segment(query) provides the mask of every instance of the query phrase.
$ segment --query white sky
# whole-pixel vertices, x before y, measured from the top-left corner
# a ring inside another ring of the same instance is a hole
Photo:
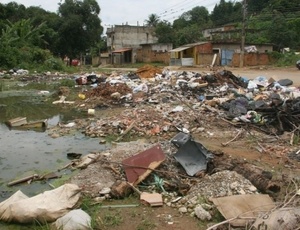
[[[207,8],[209,12],[213,10],[214,6],[220,2],[220,0],[97,0],[101,10],[100,14],[100,18],[102,22],[102,26],[105,28],[109,27],[113,25],[120,25],[128,23],[130,25],[143,25],[148,16],[153,13],[158,15],[161,20],[166,20],[171,22],[177,18],[183,13],[197,6],[203,6]],[[61,0],[0,0],[1,4],[6,4],[13,1],[23,5],[27,7],[32,6],[38,6],[48,11],[57,12],[58,8],[58,4]]]

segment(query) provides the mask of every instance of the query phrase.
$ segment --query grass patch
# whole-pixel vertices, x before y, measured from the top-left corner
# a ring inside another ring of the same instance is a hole
[[[108,227],[113,227],[118,226],[123,223],[123,218],[119,210],[107,210],[102,216],[101,218],[99,215],[98,219],[98,223],[101,230],[102,229]]]
[[[156,226],[151,220],[147,219],[143,219],[142,222],[139,223],[136,229],[139,230],[151,230],[155,228]]]
[[[84,196],[81,201],[81,206],[80,206],[82,210],[89,214],[91,218],[91,225],[92,229],[99,229],[99,228],[101,221],[99,221],[99,214],[101,206],[101,204],[94,204],[93,199],[88,196]]]
[[[69,174],[65,174],[63,175],[59,178],[54,180],[53,183],[50,183],[56,188],[57,188],[67,183],[72,176],[76,173],[77,173],[75,169],[73,172]]]

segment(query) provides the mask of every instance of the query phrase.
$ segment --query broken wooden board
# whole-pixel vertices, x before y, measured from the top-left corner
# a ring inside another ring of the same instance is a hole
[[[275,205],[271,198],[267,195],[263,194],[247,194],[243,195],[236,195],[224,197],[212,198],[213,203],[214,203],[221,214],[228,220],[234,219],[228,222],[235,227],[241,226],[245,226],[248,222],[257,218],[259,214],[264,213],[269,211],[275,207]]]
[[[35,121],[27,122],[27,118],[25,117],[17,117],[6,122],[6,123],[10,130],[11,129],[25,131],[30,130],[39,132],[43,132],[46,131],[46,130],[48,123],[47,119]]]
[[[140,153],[124,160],[123,159],[122,164],[124,168],[128,182],[133,185],[137,185],[138,184],[142,181],[156,168],[165,160],[165,155],[160,146],[161,145],[157,145]]]
[[[19,117],[12,119],[8,120],[8,122],[7,122],[9,126],[14,127],[20,126],[26,124],[27,124],[27,118],[25,117]]]

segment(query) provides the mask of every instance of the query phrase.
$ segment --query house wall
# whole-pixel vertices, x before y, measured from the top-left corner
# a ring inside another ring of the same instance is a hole
[[[92,65],[94,66],[101,65],[105,65],[110,63],[109,57],[102,57],[96,56],[92,58]]]
[[[270,63],[270,59],[268,54],[266,53],[250,53],[244,55],[244,66],[252,66],[265,65],[269,65]],[[238,53],[234,53],[232,59],[231,66],[234,67],[239,67],[240,61],[240,54]]]
[[[115,50],[126,47],[129,48],[139,48],[140,44],[155,43],[158,41],[157,37],[155,37],[154,32],[154,28],[152,27],[141,26],[119,25],[115,25],[114,27],[110,28],[107,29],[107,46],[112,49],[110,50]]]
[[[159,62],[167,64],[169,63],[170,55],[170,54],[168,51],[172,49],[172,44],[151,44],[147,45],[142,45],[142,48],[138,49],[137,48],[136,57],[136,61],[139,62],[151,63],[152,62]]]
[[[202,44],[195,47],[195,64],[198,65],[204,65],[206,66],[211,64],[213,56],[212,45],[212,43],[204,43],[206,44]]]
[[[197,62],[196,65],[205,66],[209,66],[211,65],[213,60],[214,54],[209,53],[203,54],[199,53],[198,56]],[[217,59],[216,57],[215,65],[220,65],[220,54],[217,54]]]
[[[168,52],[164,52],[154,51],[150,48],[151,49],[147,48],[149,49],[138,49],[136,53],[136,61],[139,62],[151,63],[152,62],[161,62],[167,64],[169,63],[170,55],[170,53]]]
[[[241,44],[237,43],[213,43],[212,47],[215,48],[217,48],[229,50],[233,50],[237,53],[241,52],[240,51]],[[271,45],[255,45],[257,49],[258,52],[261,53],[272,52],[273,50],[273,46]],[[249,46],[249,44],[245,44],[245,46]]]
[[[212,53],[212,47],[213,47],[211,43],[204,43],[206,44],[202,44],[195,47],[195,48],[196,53],[203,53],[201,54],[208,53]]]
[[[167,44],[161,43],[156,43],[158,44],[154,44],[146,45],[145,47],[150,46],[150,48],[152,51],[165,52],[166,52],[172,49],[173,47],[174,46],[170,43],[165,43]],[[144,46],[142,47],[144,48]]]
[[[158,39],[155,35],[153,27],[140,26],[120,25],[115,25],[114,27],[108,28],[106,33],[107,35],[107,46],[110,54],[113,50],[117,50],[123,48],[132,48],[132,58],[131,56],[132,64],[136,62],[137,53],[137,49],[141,48],[140,47],[140,44],[155,43],[156,43]]]

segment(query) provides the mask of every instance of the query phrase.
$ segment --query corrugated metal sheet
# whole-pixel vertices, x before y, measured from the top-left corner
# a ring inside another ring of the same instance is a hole
[[[179,52],[190,48],[193,46],[188,46],[186,47],[179,47],[171,50],[168,52]]]
[[[197,43],[187,44],[183,46],[170,50],[169,52],[178,52],[191,48],[196,46],[201,45],[208,43],[209,42],[199,42]]]

